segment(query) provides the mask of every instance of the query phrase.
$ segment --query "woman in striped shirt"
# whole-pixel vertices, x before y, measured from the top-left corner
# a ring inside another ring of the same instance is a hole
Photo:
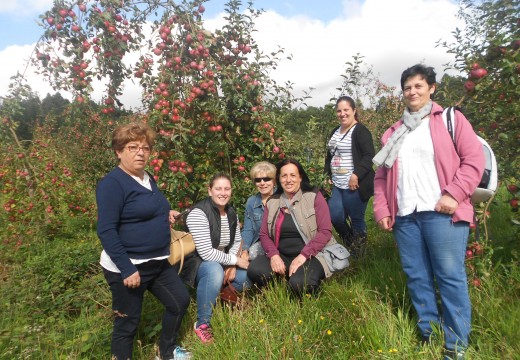
[[[193,237],[197,254],[202,260],[196,271],[197,297],[197,321],[194,326],[195,332],[203,343],[211,342],[213,338],[210,322],[213,308],[223,284],[237,291],[241,291],[247,278],[245,269],[249,267],[249,261],[241,256],[240,251],[242,241],[240,231],[238,217],[234,208],[229,205],[232,193],[232,184],[229,176],[221,172],[212,177],[208,189],[208,197],[195,205],[187,217],[187,225]]]
[[[371,133],[364,125],[359,122],[354,100],[347,96],[341,96],[336,103],[336,114],[340,125],[331,132],[327,145],[328,149],[325,164],[325,170],[329,175],[333,185],[332,193],[328,202],[333,226],[353,256],[363,256],[366,242],[367,230],[365,219],[365,213],[369,199],[373,196],[374,188],[374,171],[372,167],[372,162],[375,152]]]

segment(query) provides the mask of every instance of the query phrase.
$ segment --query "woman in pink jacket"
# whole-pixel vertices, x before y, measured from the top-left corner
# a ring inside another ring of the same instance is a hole
[[[470,224],[473,218],[473,208],[470,202],[471,195],[479,183],[483,173],[485,161],[481,145],[469,122],[462,113],[456,112],[455,127],[455,143],[452,139],[442,118],[442,108],[431,100],[436,88],[435,72],[433,68],[418,64],[405,70],[401,77],[401,85],[406,106],[402,119],[389,128],[382,137],[383,147],[372,160],[378,167],[375,177],[374,215],[379,226],[386,231],[392,231],[397,244],[411,299],[418,316],[418,326],[421,332],[423,344],[428,344],[433,331],[432,324],[441,324],[444,332],[445,342],[445,359],[463,359],[470,331],[471,311],[464,260]],[[440,296],[441,310],[437,307],[436,285]]]

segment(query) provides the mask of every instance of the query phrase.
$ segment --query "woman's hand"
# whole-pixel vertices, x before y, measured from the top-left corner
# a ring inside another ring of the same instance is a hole
[[[249,251],[247,250],[243,250],[241,253],[240,257],[248,261],[250,261]]]
[[[391,225],[391,217],[384,217],[378,221],[378,225],[382,230],[391,232],[392,230],[390,223]]]
[[[356,174],[352,173],[350,178],[349,183],[348,185],[350,190],[356,190],[359,188],[358,177]]]
[[[243,269],[247,269],[249,265],[249,260],[242,257],[237,257],[237,261],[236,266],[237,266]]]
[[[271,257],[270,261],[273,272],[283,275],[285,274],[285,270],[286,270],[285,264],[279,255],[273,255],[275,256]]]
[[[140,276],[138,271],[136,271],[136,272],[129,276],[123,280],[124,286],[128,287],[129,288],[138,288],[140,285]]]
[[[298,269],[301,266],[305,263],[307,259],[302,255],[300,253],[291,263],[289,269],[289,274],[288,272],[289,277],[293,275]]]
[[[224,271],[224,277],[223,284],[226,284],[231,282],[235,279],[236,275],[236,266],[228,266]]]
[[[458,206],[458,202],[449,194],[444,194],[439,200],[435,206],[434,210],[440,213],[452,215],[454,213]]]
[[[174,210],[170,210],[169,215],[169,220],[171,225],[174,225],[176,221],[176,217],[180,214],[178,211]]]

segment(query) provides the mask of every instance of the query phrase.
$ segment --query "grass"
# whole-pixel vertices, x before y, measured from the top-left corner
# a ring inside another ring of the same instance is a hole
[[[415,315],[410,303],[396,248],[392,237],[377,230],[373,220],[369,220],[369,251],[365,259],[353,261],[350,268],[326,281],[319,297],[305,297],[301,302],[292,299],[283,282],[275,283],[267,289],[247,292],[240,309],[218,304],[212,321],[216,342],[210,345],[201,345],[191,328],[196,318],[194,299],[183,322],[180,338],[183,345],[192,351],[198,359],[441,359],[442,337],[440,330],[436,331],[436,338],[430,346],[420,348]],[[93,231],[87,229],[81,232],[44,241],[32,238],[32,245],[15,253],[3,253],[0,258],[2,272],[0,287],[0,359],[109,359],[111,325],[110,294],[97,263],[101,247]],[[489,267],[480,287],[469,286],[473,307],[473,330],[467,359],[520,359],[520,272],[518,264],[518,229],[508,223],[509,209],[499,197],[491,208],[492,216],[489,220],[490,248],[494,249]],[[134,359],[153,359],[160,330],[161,306],[152,296],[147,296],[134,350]]]

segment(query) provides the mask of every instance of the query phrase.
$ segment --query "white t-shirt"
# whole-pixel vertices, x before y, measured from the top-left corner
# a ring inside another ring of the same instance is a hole
[[[415,211],[434,211],[434,208],[441,196],[441,192],[434,160],[434,153],[429,124],[429,117],[422,120],[420,125],[413,131],[408,134],[404,140],[398,155],[398,184],[397,188],[398,216],[403,216],[408,215]]]

